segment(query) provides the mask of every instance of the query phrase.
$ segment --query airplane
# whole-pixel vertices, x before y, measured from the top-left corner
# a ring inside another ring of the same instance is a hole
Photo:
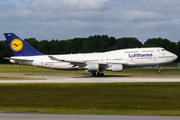
[[[46,55],[42,54],[35,49],[27,43],[13,33],[4,33],[4,35],[11,49],[14,56],[5,59],[9,59],[11,63],[27,65],[49,68],[53,69],[68,70],[84,70],[91,73],[89,74],[92,76],[104,76],[103,70],[104,71],[105,70],[115,72],[119,72],[123,71],[124,68],[143,67],[154,66],[158,65],[159,66],[159,71],[158,69],[159,74],[161,72],[161,68],[160,66],[163,64],[170,63],[174,61],[178,58],[177,55],[174,54],[168,51],[161,47],[143,48],[137,48],[123,49],[104,52],[96,53],[84,53],[74,54],[52,55]]]

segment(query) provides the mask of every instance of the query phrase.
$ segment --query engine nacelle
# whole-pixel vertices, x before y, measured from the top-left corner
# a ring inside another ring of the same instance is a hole
[[[89,70],[87,71],[95,71],[99,70],[99,64],[97,63],[90,63],[92,64],[88,64],[85,68]]]
[[[10,59],[11,64],[12,63],[16,63],[15,60]]]
[[[43,61],[35,60],[34,62],[33,60],[33,64],[32,62],[33,66],[37,66],[40,67],[44,66],[44,62]]]
[[[113,72],[119,72],[123,71],[123,65],[121,64],[110,64],[109,66],[111,67],[105,69],[108,70],[109,70]]]

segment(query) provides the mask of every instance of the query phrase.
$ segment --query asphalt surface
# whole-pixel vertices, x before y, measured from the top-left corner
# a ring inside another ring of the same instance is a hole
[[[0,83],[96,83],[101,82],[99,83],[116,82],[180,82],[180,76],[129,76],[123,75],[121,76],[117,75],[113,75],[101,77],[94,77],[87,75],[66,75],[48,74],[2,74],[1,72],[0,77],[12,77],[37,78],[43,78],[43,80],[0,80]]]
[[[180,120],[180,117],[178,116],[140,116],[124,115],[82,115],[66,114],[27,114],[11,113],[0,113],[0,120]]]

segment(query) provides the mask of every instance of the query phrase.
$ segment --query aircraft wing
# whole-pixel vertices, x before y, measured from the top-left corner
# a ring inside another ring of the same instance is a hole
[[[52,60],[54,60],[63,62],[67,62],[74,65],[75,66],[84,67],[89,64],[96,63],[98,62],[85,61],[71,60],[69,60],[59,59],[52,56],[47,56]],[[98,63],[100,67],[104,67],[103,68],[108,64],[106,63]]]
[[[64,62],[70,63],[71,64],[75,66],[73,67],[79,66],[80,68],[87,67],[89,68],[87,69],[91,69],[91,66],[93,68],[98,64],[99,67],[97,68],[102,70],[107,69],[113,69],[113,71],[116,71],[120,69],[121,72],[122,68],[122,64],[120,63],[121,64],[117,63],[111,63],[103,62],[105,63],[99,62],[86,61],[82,61],[70,60],[59,59],[53,56],[47,56],[52,60]]]
[[[52,60],[64,62],[67,62],[74,65],[74,66],[78,66],[83,67],[87,65],[86,62],[87,61],[83,61],[69,60],[59,59],[52,56],[47,56]]]

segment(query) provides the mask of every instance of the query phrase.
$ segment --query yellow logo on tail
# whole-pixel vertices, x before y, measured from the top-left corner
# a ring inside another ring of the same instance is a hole
[[[16,52],[20,51],[23,47],[23,42],[19,39],[15,39],[11,41],[11,46],[12,50],[16,51]]]

